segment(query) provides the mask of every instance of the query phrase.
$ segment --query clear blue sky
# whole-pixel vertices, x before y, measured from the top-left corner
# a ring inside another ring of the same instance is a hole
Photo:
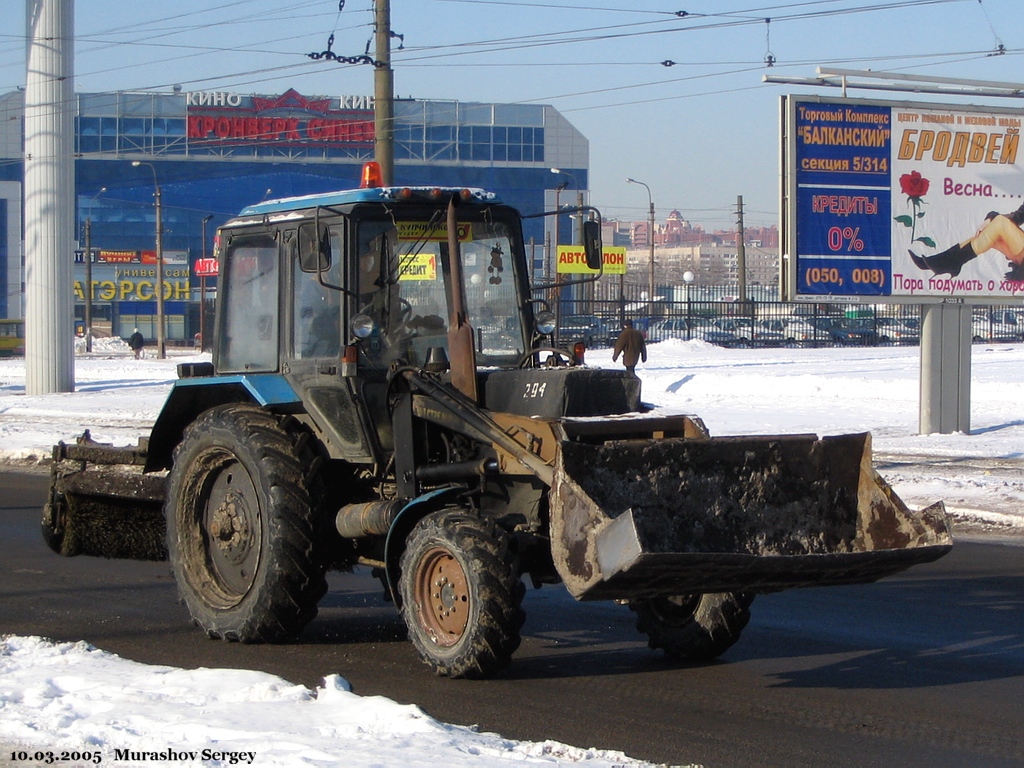
[[[1024,5],[1018,0],[649,0],[391,0],[393,30],[404,36],[404,50],[394,50],[396,94],[416,98],[551,103],[590,139],[592,200],[607,216],[641,220],[647,214],[646,190],[624,181],[629,175],[650,185],[660,221],[672,208],[710,229],[733,226],[736,195],[743,195],[750,226],[777,223],[778,153],[778,97],[789,91],[838,95],[837,91],[762,84],[762,74],[813,76],[818,65],[1019,82],[1024,80]],[[171,3],[76,0],[76,90],[168,89],[176,83],[188,90],[230,90],[245,93],[280,93],[291,87],[306,95],[372,94],[372,69],[310,60],[304,54],[325,49],[333,31],[335,54],[361,55],[372,33],[372,0],[347,0],[339,14],[339,0],[177,0]],[[24,84],[24,0],[1,0],[4,22],[0,39],[0,92]],[[851,96],[886,98],[886,94],[851,92]],[[769,54],[776,60],[770,70],[764,63]],[[1002,44],[1006,54],[990,56]]]

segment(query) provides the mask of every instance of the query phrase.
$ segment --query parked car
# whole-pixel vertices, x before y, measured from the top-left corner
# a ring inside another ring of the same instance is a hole
[[[831,330],[841,324],[842,318],[834,316],[815,316],[807,318],[807,322],[819,331],[825,334],[826,338],[831,339]]]
[[[697,324],[685,318],[681,317],[672,317],[653,322],[648,329],[647,338],[649,342],[661,341],[672,338],[687,339],[691,337],[691,329]]]
[[[606,322],[602,318],[592,315],[570,315],[562,318],[559,329],[559,337],[563,345],[570,345],[581,340],[589,347],[597,347],[612,346],[617,338],[618,333],[613,333]]]
[[[827,330],[822,330],[809,322],[806,317],[790,317],[782,319],[786,346],[818,346],[831,343],[831,338]]]
[[[658,341],[671,338],[687,339],[692,338],[699,338],[701,330],[714,325],[715,320],[705,317],[672,317],[659,320],[651,324],[647,340]]]
[[[972,316],[972,338],[973,342],[992,343],[1010,343],[1024,340],[1024,325],[1013,311],[998,310]]]
[[[905,318],[880,317],[875,321],[879,344],[915,345],[920,343],[920,321],[917,317]]]
[[[753,326],[752,339],[755,345],[760,346],[783,346],[787,343],[786,324],[784,320],[777,318],[772,319],[766,319],[757,321]]]
[[[842,318],[835,322],[829,330],[829,334],[834,342],[839,345],[846,345],[871,346],[877,344],[878,334],[871,318]]]
[[[732,336],[730,343],[721,345],[726,346],[751,346],[754,340],[753,326],[752,321],[748,318],[725,317],[714,320],[710,327],[719,332]]]
[[[691,338],[699,339],[718,346],[729,347],[743,347],[750,346],[751,342],[750,336],[744,335],[742,328],[730,318],[720,318],[704,325],[696,326],[691,329]]]

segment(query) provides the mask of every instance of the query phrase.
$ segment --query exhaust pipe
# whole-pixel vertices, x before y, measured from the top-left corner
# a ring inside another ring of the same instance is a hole
[[[407,502],[401,500],[378,500],[369,502],[349,504],[341,507],[337,513],[335,522],[338,533],[345,538],[358,538],[377,535],[384,535],[388,533],[394,520]]]

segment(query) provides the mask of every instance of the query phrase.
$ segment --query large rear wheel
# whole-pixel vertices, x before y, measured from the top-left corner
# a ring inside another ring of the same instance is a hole
[[[520,607],[525,589],[519,578],[519,564],[507,533],[493,522],[470,515],[461,510],[448,509],[431,514],[418,523],[409,538],[401,560],[400,590],[403,602],[402,613],[408,627],[410,638],[423,660],[440,676],[480,678],[489,676],[507,666],[520,643],[520,631],[526,617]]]
[[[175,451],[165,504],[169,557],[183,602],[187,605],[193,619],[211,637],[244,642],[280,642],[296,636],[317,613],[317,603],[326,591],[325,562],[315,528],[315,502],[319,496],[315,459],[304,452],[302,434],[272,414],[249,404],[232,404],[208,410],[187,428],[182,441]]]
[[[637,615],[637,629],[648,636],[648,645],[654,649],[662,649],[672,660],[697,662],[713,660],[737,642],[750,617],[750,606],[755,595],[743,593],[707,593],[679,596],[654,598],[631,601],[629,606]]]

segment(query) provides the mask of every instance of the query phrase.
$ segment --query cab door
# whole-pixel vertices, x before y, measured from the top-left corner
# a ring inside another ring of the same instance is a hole
[[[316,234],[314,222],[307,222],[283,233],[287,274],[286,305],[287,327],[283,353],[285,357],[284,373],[301,398],[306,411],[315,423],[320,437],[331,456],[355,463],[372,463],[379,451],[371,434],[365,406],[358,394],[362,385],[359,377],[353,379],[342,376],[341,358],[348,335],[348,317],[351,312],[348,282],[346,236],[347,220],[335,218],[330,224],[320,223],[321,232]]]

